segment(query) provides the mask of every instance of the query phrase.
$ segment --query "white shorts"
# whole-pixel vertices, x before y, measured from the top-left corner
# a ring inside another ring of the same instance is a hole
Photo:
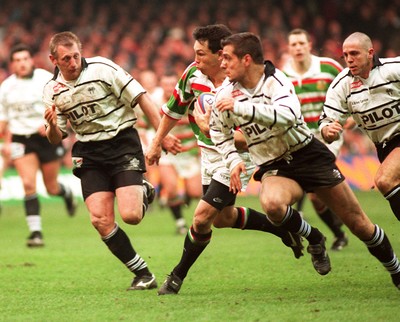
[[[211,182],[211,178],[229,187],[230,185],[230,172],[223,161],[222,156],[217,152],[213,150],[209,149],[202,148],[201,151],[202,185],[209,185]],[[240,154],[241,157],[246,166],[247,174],[241,174],[242,191],[245,191],[250,180],[256,168],[251,158],[249,153],[245,152]]]
[[[183,152],[176,155],[170,153],[166,154],[164,152],[159,161],[159,165],[173,165],[177,172],[179,177],[186,179],[192,178],[200,173],[200,157],[187,152]]]

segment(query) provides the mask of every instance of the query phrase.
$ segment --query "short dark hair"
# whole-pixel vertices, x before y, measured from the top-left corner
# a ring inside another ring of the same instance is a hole
[[[28,45],[20,43],[14,46],[10,49],[9,60],[11,62],[12,62],[14,58],[14,54],[19,52],[26,51],[28,52],[31,57],[33,54],[32,50]]]
[[[257,64],[263,64],[264,62],[263,51],[261,42],[258,36],[250,32],[244,32],[240,33],[234,34],[228,37],[221,41],[222,46],[231,45],[235,48],[233,52],[237,57],[241,58],[248,54],[252,57],[253,61]]]
[[[212,53],[216,53],[222,49],[221,40],[233,34],[228,27],[222,24],[212,24],[214,25],[209,25],[195,28],[193,32],[193,36],[196,41],[203,42],[208,41],[208,47]]]
[[[288,34],[287,38],[290,39],[288,38],[292,35],[299,35],[303,34],[305,35],[308,42],[312,41],[311,40],[311,37],[309,33],[305,30],[300,28],[296,28],[296,29],[291,30]]]

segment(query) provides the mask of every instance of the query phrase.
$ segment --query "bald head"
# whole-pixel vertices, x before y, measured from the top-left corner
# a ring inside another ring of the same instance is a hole
[[[352,44],[356,44],[363,49],[368,51],[368,50],[372,48],[372,42],[370,38],[366,34],[359,32],[355,32],[348,36],[344,41],[343,46],[344,46],[350,43]]]
[[[360,32],[355,32],[346,38],[343,44],[343,56],[350,71],[354,76],[359,76],[363,78],[367,78],[373,66],[373,62],[374,50],[372,46],[372,42],[370,38],[365,34]]]

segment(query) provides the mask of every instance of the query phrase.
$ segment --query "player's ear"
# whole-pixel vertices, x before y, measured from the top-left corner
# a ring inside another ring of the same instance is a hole
[[[56,58],[51,54],[49,54],[49,58],[51,62],[52,62],[55,67],[57,64]]]

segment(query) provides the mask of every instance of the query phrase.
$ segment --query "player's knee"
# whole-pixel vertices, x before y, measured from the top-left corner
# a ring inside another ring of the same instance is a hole
[[[195,214],[193,221],[193,226],[194,226],[196,231],[199,232],[207,231],[211,228],[213,221],[212,219],[208,218],[208,216],[205,216],[201,214]]]
[[[124,222],[131,225],[136,225],[140,223],[143,217],[143,213],[141,209],[137,209],[139,210],[134,210],[128,213],[121,213],[121,217]]]
[[[267,214],[270,219],[274,221],[279,220],[286,211],[287,207],[288,206],[282,203],[277,199],[268,199],[270,200],[265,200],[262,204],[263,211]]]
[[[393,189],[392,177],[387,176],[384,174],[377,174],[375,178],[375,184],[379,191],[384,194],[391,190],[392,187]]]

